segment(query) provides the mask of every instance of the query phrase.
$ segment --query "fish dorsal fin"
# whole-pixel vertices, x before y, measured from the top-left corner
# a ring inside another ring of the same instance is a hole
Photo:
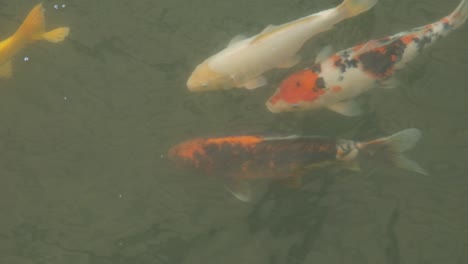
[[[236,35],[235,37],[231,39],[232,40],[228,43],[228,47],[233,45],[247,38],[245,37],[247,36],[241,35]]]
[[[300,19],[283,24],[279,25],[273,25],[271,24],[269,25],[253,39],[252,43],[255,43],[264,39],[268,37],[272,34],[277,32],[299,24],[307,23],[311,21],[316,19],[318,16],[315,14]]]
[[[355,51],[353,55],[356,56],[358,56],[362,54],[372,50],[380,47],[383,46],[380,41],[376,40],[372,40],[363,44],[360,45],[362,45],[359,49]]]
[[[377,39],[366,42],[368,43],[361,44],[362,46],[357,50],[354,53],[355,56],[358,56],[366,52],[380,48],[388,45],[404,36],[405,35],[401,33],[393,36],[388,39]]]
[[[270,24],[261,31],[260,34],[268,33],[275,30],[275,29],[279,27],[279,26],[271,24]]]
[[[297,135],[290,135],[286,136],[270,137],[265,137],[264,140],[268,141],[285,140],[292,140],[301,138],[301,136]]]
[[[255,43],[260,41],[266,38],[279,29],[285,25],[278,26],[274,25],[268,25],[265,29],[258,34],[252,41],[251,43]]]

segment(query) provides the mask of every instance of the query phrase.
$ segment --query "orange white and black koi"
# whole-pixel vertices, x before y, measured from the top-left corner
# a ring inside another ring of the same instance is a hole
[[[336,165],[354,169],[358,168],[357,160],[361,153],[367,155],[381,151],[397,167],[424,174],[426,173],[421,167],[414,162],[404,157],[402,153],[412,148],[419,139],[421,134],[419,130],[414,128],[404,130],[390,136],[366,142],[358,142],[350,140],[339,140],[327,137],[311,136],[302,136],[276,137],[272,138],[259,136],[235,136],[215,138],[198,138],[181,143],[170,149],[168,157],[179,164],[198,169],[206,173],[222,176],[226,180],[226,187],[239,199],[245,201],[250,200],[250,192],[244,180],[263,178],[293,180],[297,183],[304,171],[323,166]]]
[[[291,75],[282,82],[275,93],[266,104],[271,112],[298,111],[326,108],[348,116],[359,115],[361,111],[358,105],[351,99],[374,87],[393,88],[397,83],[393,77],[395,72],[402,68],[425,48],[431,45],[438,39],[447,35],[465,22],[468,16],[468,5],[466,0],[462,0],[456,9],[449,15],[434,23],[405,32],[402,32],[392,36],[370,41],[339,52],[333,55],[322,53],[314,65]]]

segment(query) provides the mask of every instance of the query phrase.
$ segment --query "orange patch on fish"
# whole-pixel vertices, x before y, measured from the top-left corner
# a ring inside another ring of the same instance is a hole
[[[324,145],[320,145],[319,150],[319,152],[327,152],[329,148],[329,145],[328,145],[322,144]]]
[[[332,60],[334,65],[336,66],[338,62],[342,60],[341,56],[336,54],[332,56],[331,59]]]
[[[220,145],[224,144],[237,145],[245,146],[243,147],[254,145],[264,140],[263,139],[263,138],[256,136],[241,136],[239,137],[229,137],[217,138],[207,139],[206,142],[208,144],[213,144]]]
[[[338,86],[334,86],[330,89],[334,92],[338,92],[342,91],[342,87],[337,85]]]
[[[413,35],[406,35],[402,37],[401,40],[403,43],[407,45],[411,43],[415,38],[415,36]]]
[[[169,157],[173,159],[180,158],[185,160],[189,160],[194,162],[196,167],[198,167],[199,163],[195,157],[197,154],[202,156],[206,155],[206,153],[203,147],[203,145],[205,141],[204,139],[195,139],[190,141],[184,142],[174,147],[169,150]]]
[[[446,16],[444,19],[443,17],[440,21],[443,23],[445,23],[449,24],[450,22],[450,21]]]
[[[362,44],[357,45],[352,48],[353,51],[355,52],[359,50],[363,47],[365,47],[363,46],[367,44],[366,43],[362,43]]]
[[[281,83],[278,91],[275,95],[270,98],[270,103],[274,104],[278,102],[279,100],[283,100],[288,103],[297,103],[303,101],[312,101],[316,99],[320,96],[326,92],[322,89],[318,89],[316,86],[317,79],[319,79],[318,75],[314,72],[308,69],[307,69],[291,75],[287,78]]]
[[[378,47],[374,49],[376,51],[382,54],[385,54],[387,50],[387,47],[383,46],[382,47]]]

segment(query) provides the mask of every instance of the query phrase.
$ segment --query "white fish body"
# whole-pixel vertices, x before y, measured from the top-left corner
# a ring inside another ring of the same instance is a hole
[[[277,26],[269,26],[260,33],[250,38],[237,37],[232,40],[227,48],[212,56],[195,68],[187,83],[188,89],[192,91],[202,91],[242,87],[252,89],[265,85],[266,81],[262,74],[267,71],[274,68],[287,68],[293,66],[300,60],[297,53],[307,40],[320,33],[331,29],[334,25],[343,20],[359,14],[371,8],[378,0],[345,0],[342,4],[334,8],[301,18],[297,20]]]

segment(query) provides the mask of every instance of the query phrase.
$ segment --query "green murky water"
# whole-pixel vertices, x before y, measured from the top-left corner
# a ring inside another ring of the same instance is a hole
[[[339,1],[315,0],[270,1],[250,0],[227,1],[211,0],[160,0],[156,1],[83,0],[79,1],[44,1],[49,28],[64,25],[71,26],[71,37],[62,44],[38,43],[25,49],[14,59],[14,78],[1,80],[0,99],[0,264],[43,264],[256,263],[282,264],[287,263],[445,263],[468,264],[468,178],[467,171],[468,139],[466,74],[468,70],[468,24],[426,51],[399,76],[402,86],[392,90],[376,89],[363,96],[366,114],[357,118],[347,118],[328,111],[273,115],[265,109],[264,102],[273,91],[274,85],[292,71],[273,71],[268,74],[271,85],[254,91],[239,90],[191,95],[185,87],[186,79],[196,64],[223,47],[237,34],[254,35],[270,23],[279,24],[336,5]],[[430,172],[429,176],[416,175],[380,164],[368,163],[360,173],[345,171],[322,171],[306,178],[302,189],[292,190],[276,183],[259,186],[256,201],[243,204],[227,193],[218,180],[174,167],[164,156],[170,146],[191,137],[246,133],[327,135],[361,139],[389,134],[409,127],[422,128],[423,138],[410,155]],[[382,0],[369,12],[340,24],[333,30],[308,43],[302,51],[305,60],[294,69],[306,66],[324,45],[331,44],[340,50],[372,38],[388,35],[432,22],[453,11],[459,0]],[[0,32],[5,39],[16,29],[35,1],[0,1]]]

